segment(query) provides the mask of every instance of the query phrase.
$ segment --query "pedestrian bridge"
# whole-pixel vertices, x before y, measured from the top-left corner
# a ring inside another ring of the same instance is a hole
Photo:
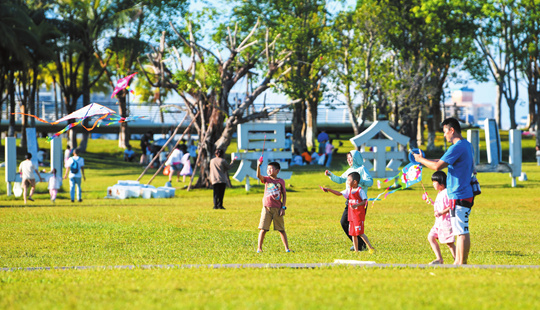
[[[129,123],[129,130],[131,134],[141,134],[150,130],[157,134],[162,133],[166,133],[177,126],[182,120],[186,114],[181,104],[169,104],[165,105],[160,109],[156,104],[131,104],[129,107],[130,116],[146,117]],[[325,130],[330,133],[351,133],[353,132],[348,111],[345,105],[329,107],[323,105],[318,108],[317,127],[321,130]],[[290,130],[290,126],[292,122],[293,114],[289,109],[284,109],[261,121],[269,121],[282,122],[286,124],[286,130]],[[36,131],[44,134],[57,132],[67,126],[67,122],[53,125],[36,121]],[[42,103],[40,111],[37,116],[46,120],[52,122],[63,115],[55,116],[55,110],[48,105]],[[96,127],[91,133],[112,134],[117,134],[119,131],[119,124],[112,124],[108,126]],[[9,116],[5,109],[4,105],[0,127],[1,132],[7,131],[9,126]],[[16,114],[16,119],[15,130],[20,133],[22,116]],[[97,102],[112,109],[118,112],[118,106],[113,103],[105,103]],[[266,104],[265,107],[276,108],[284,104]],[[181,128],[186,128],[190,122],[189,115]],[[73,129],[77,132],[85,132],[84,128],[78,126]],[[257,104],[254,109],[259,110],[263,108],[263,104]]]

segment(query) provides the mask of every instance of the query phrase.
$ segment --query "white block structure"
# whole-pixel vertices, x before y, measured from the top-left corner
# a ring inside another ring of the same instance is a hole
[[[6,192],[7,196],[11,196],[13,188],[20,188],[20,184],[22,180],[18,170],[16,147],[16,138],[12,137],[5,137],[5,181],[7,185],[7,190]],[[62,142],[61,138],[56,138],[51,141],[50,164],[50,168],[56,168],[57,172],[57,176],[63,176],[63,157]],[[30,143],[35,145],[31,147],[35,153],[32,157],[33,164],[39,169],[37,158],[37,145],[34,143]],[[51,174],[42,172],[40,174],[46,183],[51,175]],[[28,138],[32,138],[32,131],[29,132]],[[33,131],[34,136],[32,140],[33,142],[35,139],[35,127]],[[35,175],[36,182],[40,182],[39,178]]]
[[[521,130],[513,129],[509,131],[509,163],[512,168],[511,176],[512,178],[512,187],[516,187],[516,178],[521,177],[522,171],[522,147],[521,134],[522,134]]]
[[[362,133],[350,139],[351,143],[357,148],[361,148],[361,152],[364,159],[364,164],[367,169],[372,172],[371,175],[376,178],[385,178],[394,176],[399,172],[399,168],[406,157],[405,152],[398,150],[400,145],[406,147],[409,141],[409,137],[401,134],[395,130],[389,125],[389,121],[376,121]],[[372,147],[374,151],[367,151]],[[391,151],[387,151],[387,148],[391,148]],[[383,139],[381,136],[387,137]]]
[[[509,173],[512,180],[512,187],[516,187],[516,178],[520,178],[525,181],[527,176],[522,176],[522,151],[521,130],[509,130],[509,163],[502,161],[502,151],[500,137],[498,127],[496,121],[493,119],[486,119],[484,122],[485,138],[488,163],[486,164],[476,164],[476,172],[483,172]],[[473,150],[479,149],[479,139],[475,138],[474,131],[469,130],[467,133],[467,140],[473,144]],[[479,158],[479,154],[475,156],[475,163]]]
[[[279,161],[281,168],[278,177],[284,179],[290,179],[292,175],[292,171],[284,171],[289,165],[286,160],[292,158],[292,151],[281,151],[285,146],[285,123],[244,123],[237,126],[238,140],[238,147],[239,151],[232,154],[232,157],[241,160],[240,164],[233,178],[240,182],[246,179],[246,191],[250,190],[250,178],[257,179],[256,172],[256,162],[263,153],[263,162],[261,166],[261,173],[266,176],[266,168],[269,162]]]

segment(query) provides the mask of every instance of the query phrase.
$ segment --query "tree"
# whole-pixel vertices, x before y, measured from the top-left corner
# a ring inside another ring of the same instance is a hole
[[[359,134],[363,125],[367,118],[366,110],[373,104],[371,109],[373,122],[378,119],[378,108],[382,108],[380,97],[376,95],[380,85],[381,73],[385,72],[386,61],[382,56],[388,52],[382,44],[382,35],[380,28],[381,19],[383,8],[372,1],[365,1],[357,4],[357,8],[353,11],[342,12],[335,17],[331,32],[323,38],[331,42],[327,43],[334,48],[328,53],[330,78],[336,92],[343,95],[349,114],[353,131],[355,135]],[[361,103],[357,106],[355,100],[356,97],[361,97]]]
[[[536,132],[537,145],[540,145],[540,136],[538,135],[540,126],[540,39],[540,15],[539,2],[534,0],[520,2],[520,15],[523,16],[524,31],[522,35],[523,41],[521,52],[522,52],[520,69],[526,80],[528,95],[528,106],[529,110],[528,114],[527,129],[535,128]]]
[[[173,47],[170,55],[165,48],[165,34],[162,35],[160,46],[147,56],[150,64],[150,69],[143,72],[152,86],[161,89],[162,87],[175,89],[182,98],[187,107],[187,112],[192,119],[196,119],[194,126],[199,136],[198,152],[200,168],[200,176],[197,182],[196,187],[209,187],[209,161],[217,148],[226,149],[238,124],[267,117],[274,112],[267,109],[259,111],[253,111],[252,107],[255,99],[281,77],[275,77],[276,73],[284,66],[290,53],[281,53],[275,50],[276,39],[270,41],[268,34],[263,44],[254,39],[256,31],[260,31],[258,22],[244,38],[239,36],[240,30],[238,26],[227,28],[225,37],[219,34],[215,37],[225,41],[217,41],[226,47],[228,55],[224,58],[219,50],[215,53],[206,48],[199,43],[195,35],[196,25],[189,21],[184,34],[171,24],[174,32],[183,44],[182,48]],[[248,72],[266,60],[264,75],[258,82],[258,86],[238,105],[232,105],[229,101],[229,95],[232,88],[246,77]],[[174,57],[178,70],[174,73],[163,60],[167,57]],[[186,59],[189,59],[189,65],[185,65]]]
[[[7,97],[2,98],[1,103],[9,101],[9,111],[15,112],[16,93],[15,80],[16,72],[22,68],[24,63],[31,60],[30,54],[27,47],[32,46],[37,46],[38,44],[36,37],[32,30],[35,26],[32,20],[28,15],[28,11],[23,2],[17,1],[2,1],[0,4],[0,30],[2,34],[0,41],[0,64],[3,80],[0,86],[2,86],[2,97],[4,93],[4,89],[7,90]],[[15,136],[15,115],[10,113],[8,136],[12,137]]]
[[[186,10],[187,1],[183,0],[169,1],[164,2],[151,0],[147,1],[125,1],[117,9],[116,18],[118,22],[114,23],[114,32],[105,47],[105,51],[103,52],[96,50],[95,56],[99,59],[101,67],[105,69],[106,77],[111,87],[114,87],[116,81],[121,78],[137,71],[137,59],[149,51],[147,42],[141,38],[146,35],[152,38],[156,38],[156,29],[162,29],[166,26],[162,21],[172,19],[173,16],[184,14]],[[120,117],[128,117],[127,97],[129,93],[127,89],[123,89],[116,96]],[[119,142],[119,147],[125,148],[129,142],[130,137],[127,122],[120,123]],[[166,27],[170,27],[167,23]]]
[[[515,108],[519,95],[519,55],[521,48],[521,34],[523,30],[523,26],[516,8],[517,2],[510,0],[496,0],[496,1],[484,3],[482,10],[485,14],[482,19],[478,19],[477,22],[479,31],[476,35],[476,42],[483,54],[485,60],[489,66],[489,70],[497,86],[496,119],[500,128],[501,125],[501,101],[503,96],[509,108],[510,125],[514,130],[517,126],[515,118]]]
[[[242,25],[253,24],[253,19],[260,18],[273,36],[280,34],[283,38],[279,43],[283,48],[292,52],[290,61],[292,68],[290,72],[280,85],[279,90],[296,102],[292,107],[293,111],[292,131],[293,137],[293,150],[301,151],[307,147],[313,146],[317,133],[317,109],[326,89],[325,78],[327,72],[325,56],[330,48],[321,37],[329,31],[331,17],[327,9],[327,1],[321,0],[277,0],[250,1],[243,1],[235,7],[233,15],[241,21]]]
[[[112,1],[86,0],[82,1],[76,0],[64,0],[54,8],[55,15],[63,17],[57,20],[58,27],[64,35],[59,41],[55,60],[59,75],[58,80],[67,112],[72,114],[77,108],[77,101],[82,95],[83,106],[90,104],[90,90],[100,84],[105,70],[100,65],[95,56],[99,40],[108,35],[110,30],[121,21],[123,9],[132,5],[132,1]],[[77,146],[76,133],[71,130],[69,134],[69,143],[73,149]],[[85,152],[88,139],[88,133],[83,131],[83,138],[79,147],[80,151]]]

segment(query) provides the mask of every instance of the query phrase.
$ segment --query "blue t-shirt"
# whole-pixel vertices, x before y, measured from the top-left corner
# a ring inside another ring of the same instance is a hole
[[[473,192],[470,183],[473,170],[473,152],[471,144],[466,139],[461,139],[450,147],[440,160],[448,163],[447,188],[448,195],[450,199],[465,199],[473,197]]]

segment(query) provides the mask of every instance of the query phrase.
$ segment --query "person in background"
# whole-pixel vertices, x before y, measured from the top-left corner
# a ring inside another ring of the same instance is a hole
[[[82,191],[81,187],[82,179],[86,181],[85,172],[85,165],[83,157],[79,157],[78,151],[76,148],[73,152],[73,156],[69,158],[65,166],[66,170],[64,175],[64,179],[67,179],[69,173],[70,192],[71,202],[75,202],[76,195],[79,202],[82,202]],[[76,188],[77,190],[77,195],[76,194]]]
[[[540,166],[540,145],[536,145],[536,151],[537,165]]]
[[[320,155],[316,152],[315,147],[312,147],[311,152],[311,157],[310,164],[313,165],[318,164],[318,163],[320,159]]]
[[[334,151],[334,147],[332,143],[333,141],[333,139],[329,139],[328,143],[327,143],[325,148],[326,152],[325,151],[326,159],[326,167],[329,168],[331,164],[333,151]]]
[[[51,175],[52,174],[49,178],[48,183],[48,187],[50,195],[51,201],[54,204],[57,196],[58,190],[61,186],[62,182],[61,178],[57,175],[57,171],[54,167],[51,171]]]
[[[185,182],[186,176],[191,176],[193,171],[192,172],[191,159],[191,155],[188,151],[187,153],[187,149],[185,145],[183,145],[183,148],[184,154],[182,158],[181,162],[183,166],[182,170],[180,171],[180,175],[184,176],[183,177],[183,181],[181,182]]]
[[[292,133],[286,133],[285,144],[284,151],[290,151],[292,147],[292,143],[291,136],[292,138]]]
[[[210,181],[213,186],[213,199],[214,205],[213,209],[225,209],[223,205],[223,201],[226,187],[229,182],[228,171],[231,167],[234,162],[234,157],[229,164],[223,157],[225,152],[221,149],[217,149],[215,153],[215,157],[210,161]]]
[[[135,153],[132,149],[131,145],[128,144],[126,147],[126,150],[124,152],[124,161],[131,162],[135,160]]]
[[[309,153],[307,149],[304,149],[304,151],[301,155],[304,164],[310,164],[312,160],[311,154]]]
[[[68,145],[67,144],[66,149],[64,152],[64,166],[65,166],[68,160],[72,155],[72,151],[70,145]]]
[[[32,197],[34,193],[35,189],[36,183],[34,176],[34,171],[42,182],[43,180],[37,168],[33,164],[31,160],[32,156],[31,152],[25,155],[25,159],[19,166],[19,172],[22,178],[23,197],[25,205],[27,202],[27,194],[29,186],[30,190],[28,196],[28,200],[34,201]]]
[[[148,132],[144,134],[141,138],[140,142],[141,152],[140,164],[143,165],[147,165],[149,161],[148,158],[148,154],[151,153],[150,147],[151,145],[150,141],[151,142],[153,135],[152,131],[148,131]]]
[[[165,163],[166,166],[169,166],[169,183],[170,181],[171,183],[173,174],[176,172],[177,176],[177,182],[181,181],[180,180],[180,173],[182,169],[182,158],[184,154],[183,153],[180,149],[180,145],[177,145]]]

